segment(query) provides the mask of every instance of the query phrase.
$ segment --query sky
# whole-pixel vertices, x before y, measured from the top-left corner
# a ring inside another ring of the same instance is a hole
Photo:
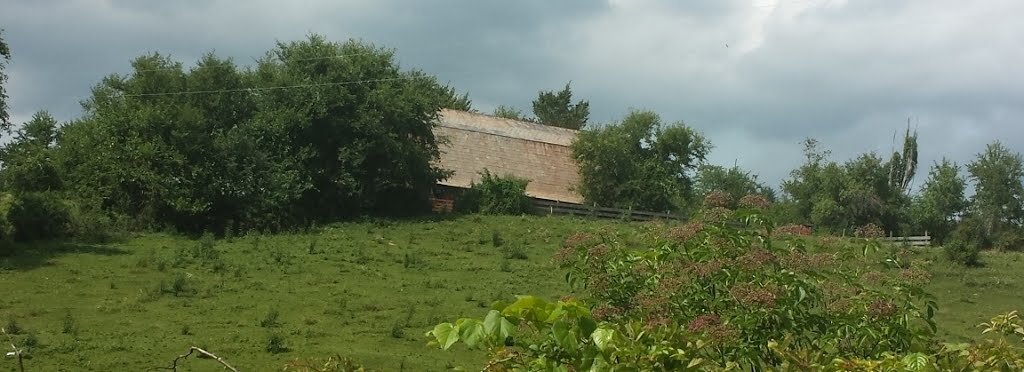
[[[1024,1],[1016,0],[686,0],[514,0],[298,0],[289,2],[265,0],[0,0],[0,27],[14,57],[7,68],[12,121],[22,123],[41,108],[66,121],[81,114],[80,103],[107,74],[128,72],[130,59],[149,52],[167,53],[188,66],[209,51],[248,66],[280,41],[300,40],[314,33],[338,41],[357,39],[394,49],[402,67],[421,69],[469,94],[476,110],[487,112],[504,103],[528,112],[539,90],[558,90],[571,80],[574,97],[590,101],[592,126],[620,120],[633,109],[653,109],[668,123],[682,122],[702,132],[715,146],[708,162],[748,169],[770,185],[778,185],[803,160],[801,140],[814,137],[840,162],[872,150],[887,157],[894,148],[893,135],[911,125],[919,131],[921,184],[929,166],[944,156],[964,165],[996,139],[1014,151],[1024,152],[1024,26]]]

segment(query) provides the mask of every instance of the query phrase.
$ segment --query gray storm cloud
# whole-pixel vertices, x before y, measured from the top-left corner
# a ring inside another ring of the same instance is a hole
[[[711,161],[728,165],[735,163],[761,174],[762,179],[776,185],[801,160],[799,140],[816,136],[841,159],[866,151],[889,152],[893,131],[903,129],[909,116],[920,130],[921,161],[925,166],[945,155],[963,164],[993,139],[1000,139],[1016,152],[1024,149],[1024,75],[1015,72],[1024,61],[1024,24],[1013,19],[1024,12],[1024,2],[1009,0],[959,2],[944,0],[882,1],[803,0],[707,1],[628,0],[590,1],[305,1],[290,3],[271,1],[193,1],[7,0],[0,11],[0,25],[15,57],[9,67],[12,119],[24,121],[37,109],[48,109],[62,119],[74,117],[92,85],[106,74],[127,71],[130,58],[151,51],[167,52],[187,65],[209,50],[247,64],[281,40],[294,40],[316,32],[338,40],[357,38],[396,48],[403,66],[423,69],[467,92],[482,111],[504,103],[527,110],[538,89],[556,89],[572,79],[576,96],[591,100],[592,121],[599,123],[621,118],[631,108],[653,109],[670,121],[682,120],[706,133],[716,145]]]

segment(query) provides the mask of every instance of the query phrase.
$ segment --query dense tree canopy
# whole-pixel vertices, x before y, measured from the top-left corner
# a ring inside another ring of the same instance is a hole
[[[971,213],[981,220],[986,231],[991,234],[1007,228],[1019,227],[1024,217],[1024,186],[1021,181],[1024,177],[1024,161],[1019,153],[1012,152],[1000,142],[996,141],[986,146],[986,150],[977,155],[976,159],[967,165],[970,178],[975,183],[975,192],[971,200]]]
[[[537,122],[546,125],[578,130],[584,128],[589,118],[589,101],[583,100],[576,103],[572,103],[572,93],[570,85],[567,83],[564,89],[558,92],[550,91],[540,91],[537,99],[532,102],[533,111]]]
[[[904,177],[900,175],[899,182],[892,182],[892,169],[907,169],[895,160],[886,161],[874,153],[863,154],[842,164],[828,159],[830,152],[822,149],[816,140],[809,139],[804,142],[806,162],[791,173],[791,178],[783,182],[782,189],[793,206],[802,223],[811,223],[822,228],[839,231],[869,224],[881,225],[886,231],[901,231],[909,200],[902,191]]]
[[[712,145],[699,133],[680,122],[668,125],[663,124],[659,115],[650,111],[633,111],[620,122],[582,131],[573,145],[573,156],[579,165],[582,181],[577,189],[588,203],[601,206],[657,211],[679,211],[693,200],[692,174],[697,165],[703,162]]]
[[[509,119],[523,121],[529,121],[533,119],[525,117],[522,111],[510,106],[500,105],[495,108],[492,114],[494,116]]]
[[[929,175],[920,192],[914,199],[914,216],[916,221],[926,232],[930,232],[940,241],[944,240],[953,229],[957,218],[966,210],[968,204],[965,197],[966,181],[960,174],[960,168],[956,163],[944,158],[932,166]]]
[[[728,168],[716,165],[705,164],[698,167],[695,180],[695,195],[698,200],[714,191],[721,191],[726,193],[730,196],[731,202],[730,208],[736,208],[735,203],[744,196],[754,194],[765,196],[770,202],[775,200],[774,190],[758,181],[757,176],[736,166]]]
[[[432,185],[448,173],[431,164],[439,155],[432,128],[442,107],[469,109],[469,100],[421,71],[399,69],[391,51],[355,41],[335,43],[314,35],[303,41],[280,43],[251,69],[242,71],[230,60],[207,54],[189,71],[163,54],[146,55],[133,60],[134,73],[107,77],[93,89],[93,96],[84,103],[86,115],[63,128],[57,150],[61,170],[78,195],[102,201],[107,208],[156,224],[168,224],[190,230],[235,224],[248,227],[274,227],[366,213],[407,211],[424,201]]]
[[[7,101],[8,97],[5,88],[5,84],[7,80],[7,76],[4,70],[11,57],[11,52],[9,47],[3,38],[3,29],[0,29],[0,129],[8,130],[11,124],[9,120],[9,109]]]
[[[61,176],[55,166],[53,159],[53,146],[56,142],[58,123],[56,119],[46,111],[41,111],[34,114],[32,118],[17,130],[13,141],[5,145],[0,151],[0,158],[3,162],[3,169],[0,176],[4,190],[19,192],[56,191],[62,188]]]

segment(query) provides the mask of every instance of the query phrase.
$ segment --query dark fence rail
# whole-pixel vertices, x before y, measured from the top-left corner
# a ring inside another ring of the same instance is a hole
[[[541,214],[553,214],[583,216],[617,219],[625,219],[646,221],[660,219],[670,219],[675,220],[682,219],[678,216],[673,214],[603,207],[597,207],[578,204],[539,199],[534,199],[534,206],[537,212]]]
[[[931,236],[927,235],[921,236],[887,237],[879,238],[880,241],[888,243],[897,244],[903,244],[905,243],[911,246],[931,246]]]

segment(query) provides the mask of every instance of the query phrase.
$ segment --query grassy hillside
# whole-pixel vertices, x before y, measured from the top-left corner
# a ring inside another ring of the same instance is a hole
[[[556,298],[568,293],[560,271],[549,260],[567,234],[580,229],[635,229],[640,224],[555,217],[467,217],[449,220],[394,221],[335,224],[314,233],[195,240],[153,233],[106,246],[60,245],[26,247],[15,257],[0,260],[0,322],[22,329],[14,340],[31,348],[30,371],[136,370],[165,365],[192,345],[206,347],[244,370],[272,370],[297,357],[348,356],[378,370],[442,370],[450,363],[477,367],[482,355],[467,351],[441,352],[427,347],[422,334],[434,324],[461,316],[480,316],[491,301],[523,292]],[[978,337],[974,325],[999,312],[1024,307],[1018,275],[1024,268],[1020,253],[986,253],[986,268],[964,269],[944,263],[938,250],[925,249],[906,257],[932,271],[931,289],[938,297],[940,327],[946,336],[957,339]],[[221,371],[209,360],[189,360],[181,371]],[[14,370],[10,359],[0,362],[0,370]],[[281,342],[268,345],[275,335]]]

